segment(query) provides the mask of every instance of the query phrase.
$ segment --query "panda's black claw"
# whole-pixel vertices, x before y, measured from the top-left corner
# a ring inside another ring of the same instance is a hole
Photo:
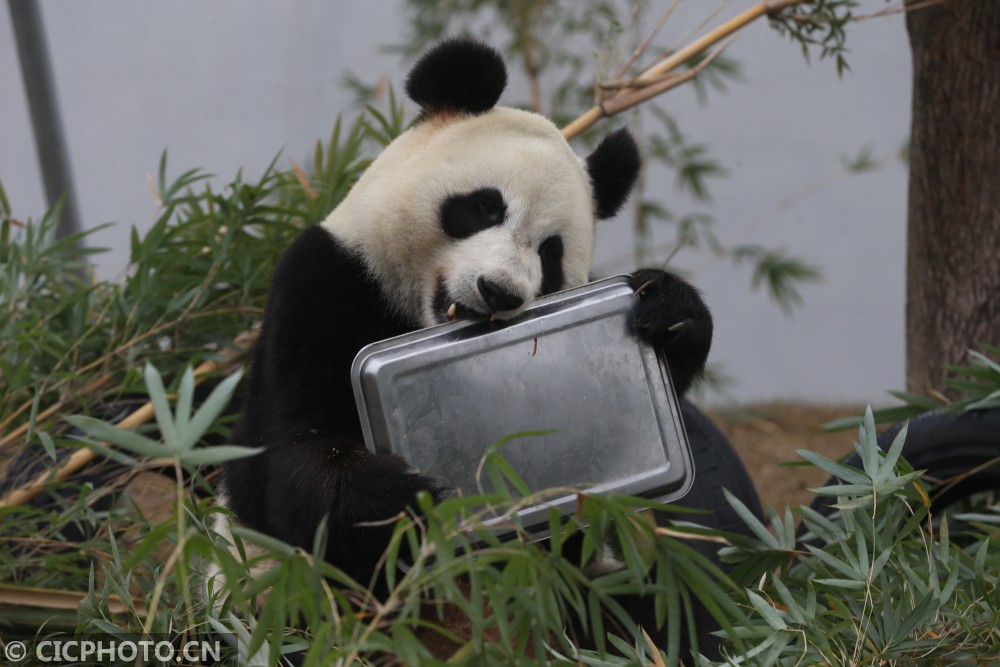
[[[636,297],[641,297],[647,288],[652,285],[654,281],[651,279],[644,283],[636,289],[634,290]]]
[[[637,297],[633,326],[639,336],[660,350],[667,362],[677,392],[682,395],[697,376],[702,373],[711,344],[713,326],[711,315],[696,289],[677,276],[660,270],[643,269],[633,273],[629,280]]]

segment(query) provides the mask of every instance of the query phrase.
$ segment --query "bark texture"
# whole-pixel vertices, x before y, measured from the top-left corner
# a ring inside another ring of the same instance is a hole
[[[967,350],[983,343],[1000,344],[1000,0],[953,0],[934,7],[909,11],[906,18],[913,60],[913,100],[908,215],[907,301],[906,305],[907,383],[909,391],[944,390],[945,365],[967,361]]]

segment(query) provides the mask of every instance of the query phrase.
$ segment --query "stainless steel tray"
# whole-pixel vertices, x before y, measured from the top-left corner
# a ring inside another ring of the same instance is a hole
[[[512,322],[453,322],[367,345],[353,361],[352,379],[366,443],[371,451],[399,453],[413,467],[465,495],[477,493],[476,472],[489,445],[505,435],[532,430],[555,429],[551,434],[512,440],[500,452],[534,491],[566,486],[602,493],[622,493],[672,502],[689,491],[694,473],[690,450],[666,366],[650,346],[639,339],[628,324],[635,297],[626,277],[615,277],[542,298]],[[539,528],[547,523],[547,508],[555,506],[564,517],[577,509],[575,493],[519,512],[524,527]]]

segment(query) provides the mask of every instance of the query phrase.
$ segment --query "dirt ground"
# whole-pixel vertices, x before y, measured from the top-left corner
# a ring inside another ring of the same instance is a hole
[[[814,467],[795,467],[779,466],[780,463],[801,461],[795,450],[804,449],[819,453],[831,459],[838,459],[850,451],[858,432],[854,429],[829,434],[820,427],[831,420],[863,414],[863,408],[858,406],[778,402],[743,406],[729,409],[709,410],[709,415],[734,446],[754,481],[762,502],[782,511],[787,504],[798,505],[811,503],[815,495],[807,489],[822,485],[828,476]]]

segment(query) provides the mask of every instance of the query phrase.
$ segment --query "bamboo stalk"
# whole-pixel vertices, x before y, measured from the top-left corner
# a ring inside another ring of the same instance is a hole
[[[63,481],[87,465],[97,457],[97,451],[87,448],[81,448],[72,454],[59,468],[42,473],[27,483],[10,491],[7,495],[0,499],[0,509],[26,503],[43,491],[48,484],[54,481]],[[235,342],[239,348],[223,354],[223,358],[219,360],[209,360],[199,365],[194,372],[197,385],[209,375],[218,371],[224,372],[241,361],[252,348],[256,340],[256,332],[247,332],[238,336]],[[147,401],[117,424],[118,428],[133,429],[151,420],[155,413],[151,402]]]
[[[635,95],[632,89],[637,88],[655,89],[649,85],[650,81],[662,77],[697,55],[764,15],[771,15],[784,9],[801,3],[806,0],[765,0],[725,22],[640,74],[634,80],[636,85],[626,89],[589,109],[562,129],[563,136],[568,140],[585,131],[603,117],[617,113],[648,99],[654,94],[661,93],[678,84],[669,85],[657,84],[656,93],[651,94],[647,89],[643,95]],[[617,98],[631,95],[629,103]]]
[[[38,588],[0,584],[0,604],[24,607],[31,607],[50,610],[57,610],[76,611],[87,594],[73,591]],[[117,595],[109,595],[106,599],[111,613],[117,614],[130,612],[133,607],[140,616],[146,616],[145,602],[141,599],[133,598],[128,605]]]

